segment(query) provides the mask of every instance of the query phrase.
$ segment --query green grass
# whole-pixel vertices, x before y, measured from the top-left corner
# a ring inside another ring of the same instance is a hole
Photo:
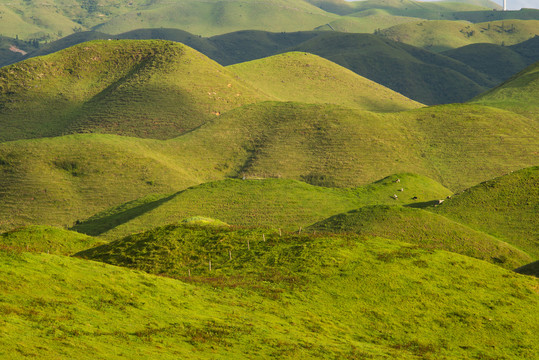
[[[487,261],[509,269],[514,269],[530,262],[532,258],[525,253],[493,237],[474,230],[444,217],[424,210],[395,206],[379,205],[377,206],[366,206],[356,210],[330,217],[307,228],[307,232],[318,231],[333,233],[355,233],[361,235],[378,236],[412,243],[426,249],[441,249]]]
[[[539,90],[539,62],[536,62],[493,89],[478,96],[470,101],[478,104],[497,107],[517,112],[534,119],[537,119],[539,113],[536,95]]]
[[[454,196],[435,209],[436,212],[445,216],[489,234],[493,235],[528,253],[536,260],[539,256],[539,227],[537,216],[539,200],[539,167],[530,167],[482,183]]]
[[[271,227],[292,230],[307,226],[335,214],[371,204],[416,204],[420,206],[429,201],[445,198],[452,192],[429,178],[411,174],[396,174],[363,187],[339,189],[315,186],[293,180],[277,179],[255,180],[227,180],[208,183],[193,187],[169,196],[152,196],[140,199],[103,211],[76,225],[72,229],[79,232],[114,239],[119,237],[175,222],[195,216],[202,216],[220,219],[231,225],[251,227]],[[306,180],[323,185],[326,179],[313,176]],[[401,195],[397,200],[392,197],[395,192]]]
[[[516,44],[527,40],[539,34],[539,20],[512,20],[496,21],[473,24],[463,21],[451,21],[447,20],[425,21],[417,20],[419,21],[396,25],[380,31],[380,35],[386,38],[418,47],[425,48],[435,52],[439,52],[464,46],[477,43],[489,43],[508,46]]]
[[[344,16],[330,22],[330,23],[317,27],[316,30],[345,32],[350,33],[372,33],[379,30],[391,27],[395,25],[410,22],[416,22],[418,18],[392,15],[383,10],[373,9],[363,11],[352,16]]]
[[[175,139],[164,141],[107,135],[76,135],[47,139],[0,143],[0,226],[4,231],[21,225],[40,224],[71,226],[77,220],[82,220],[108,208],[152,194],[170,194],[201,183],[228,178],[273,178],[277,177],[310,181],[317,184],[341,187],[354,187],[368,184],[390,174],[411,172],[432,178],[453,191],[461,190],[496,176],[535,164],[538,139],[531,135],[538,132],[537,121],[503,110],[475,105],[447,105],[395,113],[383,114],[343,108],[335,105],[265,102],[232,110],[204,125]]]
[[[292,52],[227,67],[249,84],[274,98],[284,101],[293,101],[309,103],[328,103],[372,111],[397,111],[421,107],[421,105],[391,90],[381,86],[327,60],[311,54],[306,53]]]
[[[236,79],[234,75],[205,56],[182,44],[164,41],[121,41],[97,41],[81,44],[44,57],[35,58],[0,69],[0,141],[59,135],[76,132],[89,132],[112,133],[130,136],[157,138],[171,138],[200,125],[217,114],[244,104],[268,99],[263,95]]]
[[[70,231],[60,228],[40,225],[42,226],[35,225],[14,230],[4,233],[0,233],[0,249],[18,252],[26,251],[35,252],[43,252],[60,255],[70,255],[103,243],[103,241],[76,232]]]
[[[521,274],[530,275],[537,277],[539,277],[539,260],[534,262],[515,269],[516,272]]]
[[[460,102],[467,100],[494,85],[485,75],[453,59],[405,44],[385,39],[378,36],[366,34],[350,34],[330,32],[322,32],[322,35],[295,46],[289,50],[307,52],[316,54],[351,70],[358,74],[400,93],[412,99],[425,104],[434,104]]]

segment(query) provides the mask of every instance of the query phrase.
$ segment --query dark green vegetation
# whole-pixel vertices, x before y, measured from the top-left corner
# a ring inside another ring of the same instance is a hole
[[[493,44],[474,44],[443,52],[443,54],[468,65],[480,72],[489,76],[492,80],[500,83],[506,80],[535,62],[539,60],[539,35],[524,42],[511,46],[501,46]]]
[[[87,234],[104,236],[111,239],[175,222],[181,219],[201,215],[220,219],[231,225],[251,227],[270,227],[291,230],[306,226],[335,214],[371,204],[413,204],[421,206],[430,201],[444,198],[453,193],[431,179],[411,174],[398,174],[383,179],[367,186],[350,189],[329,188],[311,185],[299,181],[280,179],[252,180],[228,180],[208,183],[190,188],[172,195],[152,196],[140,199],[106,210],[74,226],[74,230]],[[307,176],[303,179],[319,185],[330,185],[324,176]],[[396,193],[401,195],[397,200],[391,196]],[[406,187],[406,193],[398,191]]]
[[[423,248],[432,249],[442,249],[491,262],[509,269],[513,269],[529,262],[532,258],[528,255],[505,243],[483,233],[474,230],[436,214],[424,210],[395,206],[368,206],[346,213],[337,215],[308,227],[306,231],[320,231],[332,233],[355,233],[361,235],[378,236],[407,242],[418,245]]]
[[[482,183],[452,197],[434,210],[438,213],[501,239],[530,254],[536,259],[539,257],[539,228],[537,224],[537,215],[539,211],[539,167],[531,167]]]
[[[515,269],[515,272],[522,274],[529,275],[531,275],[539,278],[539,260],[534,262]]]

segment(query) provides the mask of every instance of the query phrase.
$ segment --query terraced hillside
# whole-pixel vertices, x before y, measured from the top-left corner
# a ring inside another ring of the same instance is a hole
[[[136,200],[104,211],[74,226],[73,230],[84,233],[112,239],[197,216],[221,219],[230,225],[249,227],[265,227],[280,228],[284,230],[296,230],[335,214],[371,204],[413,204],[420,206],[429,201],[444,198],[453,193],[429,178],[411,174],[396,174],[363,187],[353,188],[331,188],[316,186],[293,180],[279,179],[235,180],[231,179],[203,184],[169,195],[152,196]],[[323,177],[305,177],[304,180],[320,185],[328,185]],[[402,195],[396,199],[392,197],[396,193]],[[406,188],[405,192],[399,191]]]
[[[295,101],[309,103],[328,103],[372,111],[393,111],[406,110],[421,107],[421,104],[411,100],[391,90],[358,75],[327,60],[311,54],[292,52],[231,66],[227,68],[249,84],[274,98],[285,101]]]
[[[452,197],[433,211],[500,238],[530,254],[536,260],[539,256],[539,226],[537,217],[539,202],[539,167],[535,166],[511,173],[482,183]]]

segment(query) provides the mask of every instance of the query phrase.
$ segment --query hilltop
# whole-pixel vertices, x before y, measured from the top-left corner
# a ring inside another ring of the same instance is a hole
[[[235,79],[233,74],[198,52],[182,44],[163,41],[131,41],[97,41],[81,44],[44,57],[35,58],[0,69],[0,141],[59,135],[76,132],[95,132],[154,138],[171,138],[202,124],[219,113],[244,104],[269,99],[254,89]]]
[[[389,89],[379,85],[329,61],[312,54],[294,52],[296,53],[287,53],[227,67],[233,72],[238,75],[241,79],[274,98],[283,101],[295,101],[309,103],[329,103],[373,111],[393,111],[406,110],[421,107],[421,104],[411,100]]]
[[[420,206],[433,200],[444,198],[453,193],[436,182],[426,177],[410,174],[396,174],[362,187],[352,188],[331,188],[312,185],[294,180],[278,179],[269,179],[241,180],[231,179],[198,185],[171,195],[149,196],[105,210],[75,225],[72,229],[82,233],[101,236],[112,239],[175,222],[195,216],[201,216],[220,219],[233,226],[279,228],[285,230],[296,230],[335,214],[371,204],[413,204]],[[319,185],[329,185],[324,177],[307,177],[303,179]],[[395,200],[392,196],[396,193],[402,195]],[[405,188],[405,192],[398,191]]]
[[[539,227],[537,216],[539,200],[539,167],[535,166],[517,171],[479,184],[456,195],[439,206],[434,211],[471,227],[495,236],[530,254],[536,260],[539,256]]]

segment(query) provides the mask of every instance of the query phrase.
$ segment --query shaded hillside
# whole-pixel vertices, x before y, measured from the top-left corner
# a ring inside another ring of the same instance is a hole
[[[324,34],[292,48],[296,51],[304,51],[319,55],[351,70],[358,74],[387,87],[417,101],[427,104],[458,102],[464,101],[494,85],[484,75],[461,63],[450,58],[404,44],[386,40],[378,36],[363,34],[337,34],[324,32]]]
[[[504,11],[473,11],[455,12],[453,15],[456,19],[469,21],[473,23],[479,23],[492,21],[505,20],[517,19],[518,20],[539,20],[539,9],[529,8],[524,8],[520,10]]]
[[[107,210],[77,224],[71,229],[83,233],[103,236],[112,239],[175,222],[195,216],[201,216],[221,219],[232,225],[252,227],[268,227],[295,230],[336,214],[370,204],[413,204],[419,206],[432,200],[442,199],[451,194],[449,190],[429,178],[411,174],[399,174],[390,176],[364,187],[338,189],[315,186],[293,180],[277,179],[243,180],[229,180],[208,183],[192,187],[172,195],[152,196],[136,200]],[[322,178],[308,178],[309,181],[323,185],[326,179]],[[394,199],[392,194],[400,194],[400,198]]]
[[[76,132],[95,132],[154,138],[171,138],[200,125],[219,113],[244,104],[268,98],[235,79],[231,73],[203,55],[182,44],[163,41],[96,41],[78,45],[48,56],[31,59],[0,69],[0,141],[58,135]]]
[[[516,272],[521,274],[535,276],[535,277],[539,277],[539,260],[532,263],[523,266],[515,270]]]
[[[514,20],[496,21],[474,24],[464,21],[419,21],[396,25],[379,31],[379,34],[385,38],[437,52],[461,47],[467,45],[478,43],[489,43],[508,46],[516,44],[527,40],[539,34],[539,19],[537,20]]]
[[[310,226],[306,231],[320,231],[332,233],[353,233],[361,235],[377,236],[411,243],[427,249],[441,249],[484,260],[497,264],[508,269],[513,269],[529,262],[530,256],[512,246],[484,233],[479,232],[444,217],[422,210],[397,206],[366,206],[359,209],[342,214],[336,215]]]
[[[295,101],[309,103],[328,103],[372,111],[395,111],[406,110],[421,107],[422,105],[376,83],[357,75],[351,71],[318,56],[306,53],[292,52],[227,67],[249,84],[276,99],[287,101]]]
[[[501,83],[539,59],[539,55],[534,61],[530,60],[531,56],[526,56],[513,50],[512,47],[508,47],[492,44],[472,44],[456,49],[444,51],[443,54],[468,65],[480,72],[488,75],[494,81]]]
[[[495,236],[525,251],[537,259],[539,255],[539,224],[537,215],[539,211],[539,166],[520,170],[482,183],[454,196],[433,211]]]

